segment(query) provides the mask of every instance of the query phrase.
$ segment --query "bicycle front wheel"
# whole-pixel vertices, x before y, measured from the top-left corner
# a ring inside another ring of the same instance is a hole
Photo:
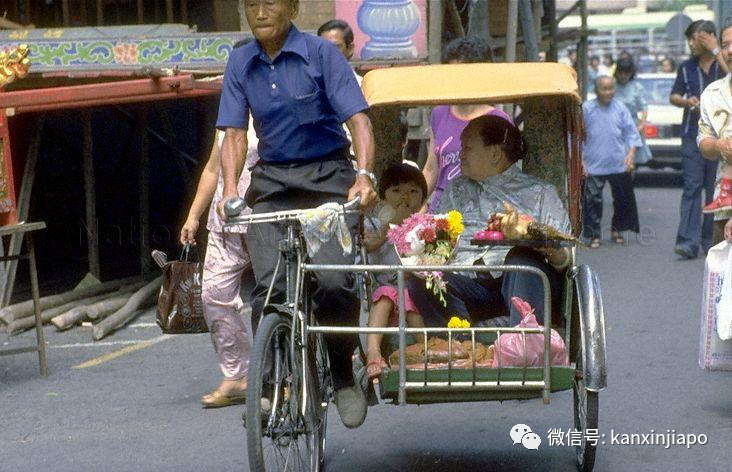
[[[294,357],[290,349],[292,337],[292,318],[278,313],[273,313],[264,317],[257,331],[249,367],[246,414],[247,444],[250,467],[251,471],[290,471],[295,472],[318,471],[321,464],[321,441],[314,385],[311,366],[304,365],[300,349],[296,347]]]

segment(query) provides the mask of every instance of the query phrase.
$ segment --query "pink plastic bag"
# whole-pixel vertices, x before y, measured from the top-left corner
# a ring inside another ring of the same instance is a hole
[[[525,334],[526,355],[524,360],[524,346],[521,333],[510,333],[502,335],[494,344],[495,352],[493,359],[492,368],[499,367],[498,354],[500,350],[500,362],[502,367],[543,366],[544,352],[544,334]],[[563,338],[552,328],[550,343],[550,365],[568,365],[568,358]],[[510,300],[514,306],[522,314],[522,320],[517,327],[526,328],[543,328],[538,323],[532,307],[524,300],[518,297],[514,297]]]

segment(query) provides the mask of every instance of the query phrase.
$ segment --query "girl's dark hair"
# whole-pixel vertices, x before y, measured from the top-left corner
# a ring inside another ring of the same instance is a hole
[[[617,75],[619,72],[630,73],[630,79],[628,80],[633,80],[635,78],[636,72],[635,66],[632,60],[628,58],[622,58],[617,61],[614,75],[617,80]]]
[[[505,119],[494,115],[485,115],[471,120],[462,133],[461,138],[467,133],[469,129],[474,130],[480,135],[485,146],[494,145],[498,144],[505,153],[510,161],[514,163],[526,156],[527,152],[527,146],[522,134],[518,128]]]
[[[460,63],[493,63],[493,56],[491,48],[487,40],[474,36],[468,36],[455,39],[449,42],[445,47],[442,54],[442,63],[446,64],[452,61],[456,61]]]
[[[393,186],[406,183],[413,183],[419,187],[422,193],[422,201],[424,202],[428,196],[427,184],[424,176],[420,170],[415,166],[406,163],[392,164],[384,170],[379,181],[379,195],[381,199],[385,199],[385,194],[387,189]]]

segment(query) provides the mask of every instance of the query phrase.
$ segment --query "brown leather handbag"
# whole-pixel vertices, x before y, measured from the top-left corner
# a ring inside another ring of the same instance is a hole
[[[202,290],[202,264],[199,260],[197,252],[189,245],[185,245],[179,260],[167,262],[162,266],[163,280],[157,306],[157,322],[164,334],[204,333],[209,331],[205,321],[201,296]],[[192,251],[194,255],[190,261]]]

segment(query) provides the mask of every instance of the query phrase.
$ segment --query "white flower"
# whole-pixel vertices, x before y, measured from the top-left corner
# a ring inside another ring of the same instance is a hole
[[[418,234],[422,230],[423,226],[421,225],[416,225],[413,229],[406,234],[405,239],[410,245],[410,252],[406,255],[419,255],[423,253],[425,248],[424,242],[419,238]]]

